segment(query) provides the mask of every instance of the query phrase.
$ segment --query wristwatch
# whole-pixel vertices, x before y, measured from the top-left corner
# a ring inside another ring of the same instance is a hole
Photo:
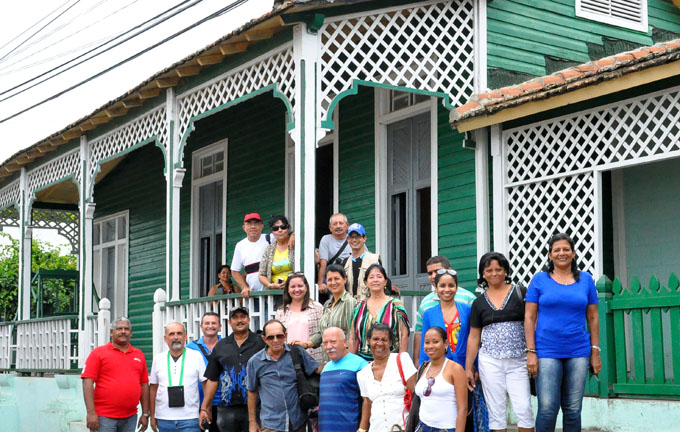
[[[145,413],[144,412],[143,416],[149,418],[150,416],[150,411]]]

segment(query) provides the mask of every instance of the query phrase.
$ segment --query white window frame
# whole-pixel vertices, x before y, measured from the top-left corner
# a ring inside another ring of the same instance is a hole
[[[103,273],[102,250],[113,247],[116,252],[115,257],[116,262],[115,268],[118,268],[118,248],[121,244],[125,246],[124,261],[123,266],[125,270],[122,283],[123,291],[123,311],[115,311],[117,317],[112,317],[112,319],[123,316],[127,318],[128,312],[128,288],[129,266],[129,243],[130,225],[129,210],[125,210],[120,212],[102,217],[93,220],[93,234],[95,225],[100,225],[99,232],[99,244],[92,246],[93,267],[93,282],[98,289],[98,294],[101,299],[103,285],[101,277]],[[115,220],[122,216],[126,221],[126,228],[125,239],[118,239],[118,228],[116,224],[116,239],[108,242],[102,242],[102,225],[111,220]],[[99,280],[94,280],[94,275],[98,273],[94,269],[98,264],[99,268]],[[97,251],[99,251],[99,260],[94,260]],[[116,286],[118,286],[118,274],[116,274]]]
[[[611,8],[612,4],[612,0],[576,0],[575,5],[575,15],[578,17],[619,27],[627,28],[633,30],[648,33],[648,9],[647,0],[639,0],[640,4],[641,21],[639,22],[621,18],[618,18],[605,13],[600,13],[584,8],[583,3],[607,3]]]
[[[385,222],[389,213],[387,199],[387,129],[390,124],[425,113],[430,112],[431,158],[431,177],[430,181],[431,205],[431,252],[433,257],[438,254],[438,139],[437,121],[438,98],[433,96],[427,101],[421,102],[391,113],[390,98],[390,89],[376,89],[375,96],[375,190],[376,201],[375,203],[376,251],[388,251],[388,227]]]
[[[221,262],[225,263],[227,257],[226,244],[227,188],[228,146],[228,139],[226,138],[196,150],[192,154],[191,197],[190,242],[190,298],[198,298],[199,278],[200,257],[198,253],[200,249],[199,241],[199,196],[198,191],[201,186],[222,180],[223,184],[222,195],[223,202],[222,215],[222,220],[224,225],[222,236],[222,251]],[[212,154],[219,153],[221,150],[224,154],[223,163],[223,171],[195,179],[194,174],[202,158]]]

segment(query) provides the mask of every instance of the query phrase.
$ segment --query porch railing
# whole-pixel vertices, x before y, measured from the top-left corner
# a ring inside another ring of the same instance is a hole
[[[78,315],[63,316],[28,320],[15,323],[16,329],[16,370],[38,371],[69,370],[77,368],[77,339],[78,335],[77,324]]]
[[[281,290],[275,290],[252,292],[250,298],[244,300],[240,294],[231,294],[171,302],[165,302],[166,294],[164,290],[158,289],[154,295],[153,341],[154,353],[162,352],[165,348],[163,340],[164,327],[167,323],[176,321],[186,325],[188,340],[196,340],[201,336],[200,329],[200,320],[205,312],[212,311],[219,315],[222,326],[222,337],[226,336],[231,332],[228,323],[228,315],[230,310],[241,305],[248,307],[251,319],[250,328],[254,331],[260,329],[267,320],[274,318],[276,307],[281,304]],[[417,309],[421,299],[429,292],[415,291],[402,291],[402,298],[411,319],[411,331],[414,327]],[[316,292],[312,292],[315,297]]]
[[[9,322],[0,323],[0,369],[8,369],[11,367],[13,342],[13,338],[12,336],[14,323]]]
[[[610,281],[605,275],[598,280],[597,287],[600,300],[599,308],[600,320],[600,339],[603,368],[598,378],[590,378],[588,385],[589,393],[598,393],[600,397],[621,396],[637,396],[669,398],[680,398],[680,284],[675,274],[671,274],[667,286],[662,286],[656,277],[651,277],[648,287],[643,287],[637,278],[633,279],[629,288],[625,288],[618,279]]]

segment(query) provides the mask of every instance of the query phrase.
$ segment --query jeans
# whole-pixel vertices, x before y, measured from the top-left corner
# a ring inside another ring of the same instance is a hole
[[[247,407],[245,406],[239,406],[227,407],[217,406],[217,417],[216,422],[220,432],[249,432],[249,421]]]
[[[581,432],[581,415],[582,403],[589,363],[589,357],[555,359],[551,358],[538,358],[538,375],[536,379],[538,406],[538,411],[536,421],[536,432],[554,432],[558,413],[561,406],[563,417],[563,432]]]
[[[420,420],[418,424],[416,427],[415,432],[455,432],[455,428],[444,429],[431,427],[427,425],[421,421]]]
[[[122,418],[98,417],[99,425],[98,432],[134,432],[137,422],[137,416],[136,414],[126,418]]]
[[[174,420],[168,420],[156,419],[158,427],[158,432],[200,432],[198,417],[194,419]]]

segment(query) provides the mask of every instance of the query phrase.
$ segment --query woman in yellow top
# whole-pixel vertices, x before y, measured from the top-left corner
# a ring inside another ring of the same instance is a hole
[[[294,250],[290,245],[290,240],[291,234],[290,225],[286,217],[282,215],[275,215],[270,218],[270,229],[276,239],[275,243],[271,244],[266,248],[260,261],[259,274],[260,282],[268,289],[282,289],[289,274],[294,271]]]

